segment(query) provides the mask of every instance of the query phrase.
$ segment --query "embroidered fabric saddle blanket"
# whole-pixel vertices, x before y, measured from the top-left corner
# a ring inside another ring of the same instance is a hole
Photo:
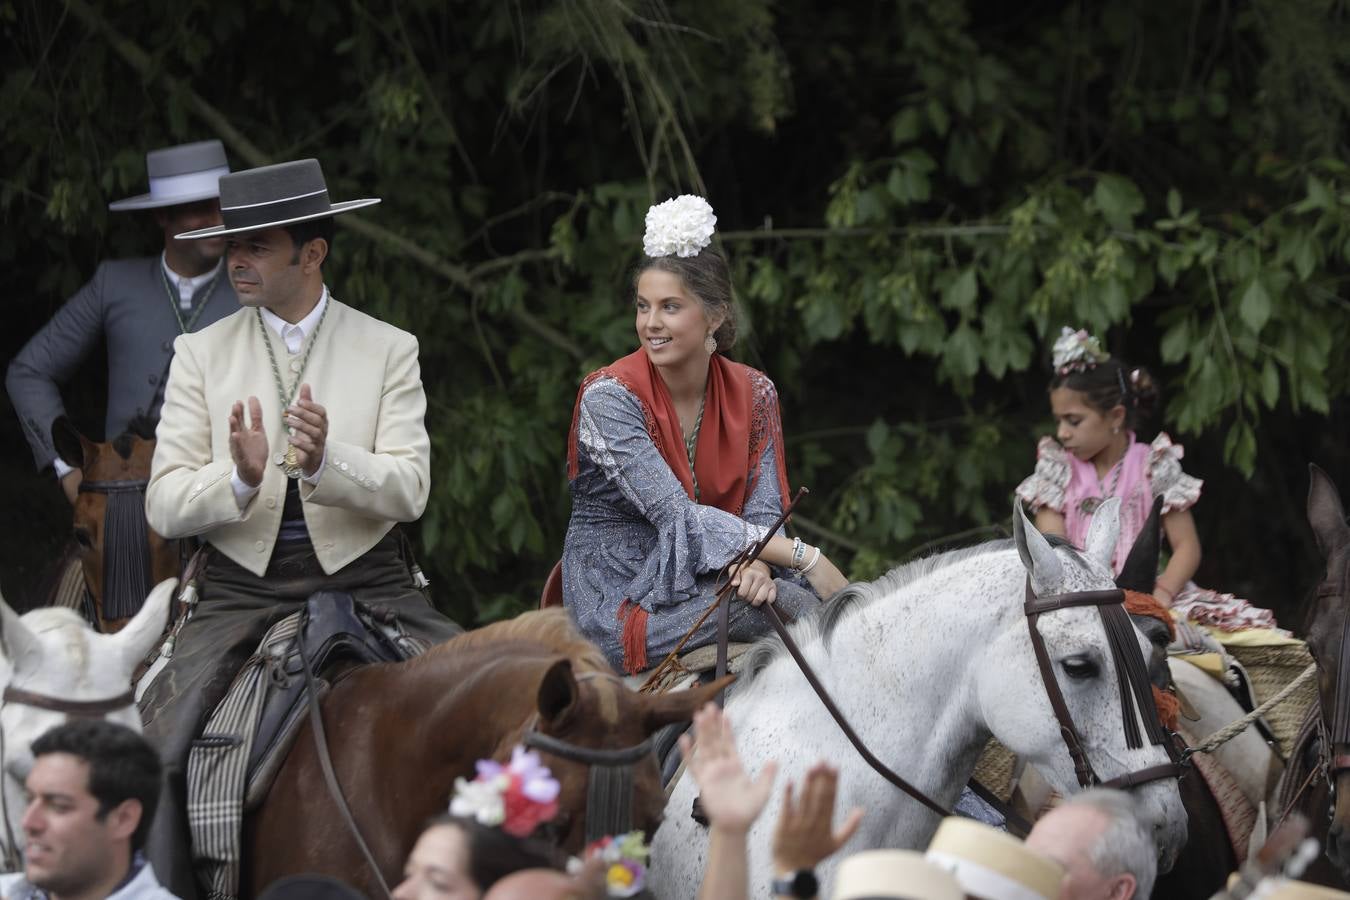
[[[302,659],[311,661],[320,701],[332,683],[356,666],[372,662],[399,661],[424,652],[427,644],[404,633],[391,612],[377,605],[357,607],[349,593],[319,592],[310,597],[304,610],[273,625],[238,675],[190,750],[187,771],[188,809],[195,869],[208,888],[208,900],[233,900],[238,896],[243,817],[261,804],[306,718],[309,703]]]

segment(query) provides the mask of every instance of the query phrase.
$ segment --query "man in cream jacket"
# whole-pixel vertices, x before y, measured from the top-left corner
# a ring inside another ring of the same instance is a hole
[[[220,179],[222,226],[185,233],[182,238],[226,237],[226,269],[243,308],[205,330],[176,340],[145,503],[150,526],[167,537],[199,536],[210,548],[200,602],[178,637],[174,655],[140,700],[147,736],[158,748],[166,766],[166,792],[147,849],[160,877],[182,898],[195,895],[187,849],[183,774],[191,742],[265,632],[319,590],[340,591],[393,608],[409,634],[437,643],[460,630],[428,605],[413,583],[392,528],[422,515],[429,493],[430,451],[415,337],[343,304],[328,292],[321,269],[333,242],[333,216],[379,202],[373,199],[330,203],[318,161],[304,160],[230,174]]]

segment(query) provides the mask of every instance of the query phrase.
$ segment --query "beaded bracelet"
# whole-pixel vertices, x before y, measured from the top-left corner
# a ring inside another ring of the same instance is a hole
[[[814,554],[810,562],[805,566],[799,569],[799,574],[804,575],[808,574],[818,563],[822,555],[819,546],[816,545]]]
[[[795,570],[800,570],[806,553],[806,546],[800,537],[794,537],[791,556],[790,567]]]

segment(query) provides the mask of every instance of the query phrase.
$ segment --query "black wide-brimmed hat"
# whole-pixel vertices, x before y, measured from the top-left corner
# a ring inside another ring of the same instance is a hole
[[[175,236],[180,239],[202,239],[261,230],[339,214],[379,203],[378,197],[331,203],[319,162],[313,158],[260,167],[223,176],[219,181],[222,225],[186,232]]]
[[[230,171],[223,146],[219,140],[208,140],[149,151],[145,156],[150,192],[110,203],[109,210],[122,211],[160,208],[219,197],[218,181]]]

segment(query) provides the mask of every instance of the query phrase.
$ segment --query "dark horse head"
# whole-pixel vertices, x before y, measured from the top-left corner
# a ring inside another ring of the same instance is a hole
[[[1325,573],[1316,587],[1307,632],[1307,645],[1318,666],[1318,689],[1324,747],[1322,754],[1333,795],[1327,854],[1342,874],[1350,870],[1350,660],[1345,659],[1350,647],[1350,533],[1337,487],[1321,469],[1312,464],[1307,514],[1320,551],[1326,562]]]
[[[1151,595],[1156,580],[1160,553],[1162,496],[1154,500],[1151,513],[1135,541],[1123,567],[1116,579],[1116,584],[1120,589]],[[1165,691],[1170,687],[1171,677],[1167,662],[1167,650],[1172,638],[1168,624],[1151,615],[1131,614],[1134,624],[1150,643],[1152,651],[1147,660],[1150,680],[1157,689]]]
[[[155,443],[153,421],[144,418],[132,419],[126,432],[109,442],[97,444],[84,436],[63,416],[52,424],[53,441],[62,460],[83,473],[73,513],[73,532],[96,627],[103,631],[117,631],[138,611],[153,585],[178,574],[179,552],[178,541],[168,541],[150,529],[145,520],[144,500]]]

